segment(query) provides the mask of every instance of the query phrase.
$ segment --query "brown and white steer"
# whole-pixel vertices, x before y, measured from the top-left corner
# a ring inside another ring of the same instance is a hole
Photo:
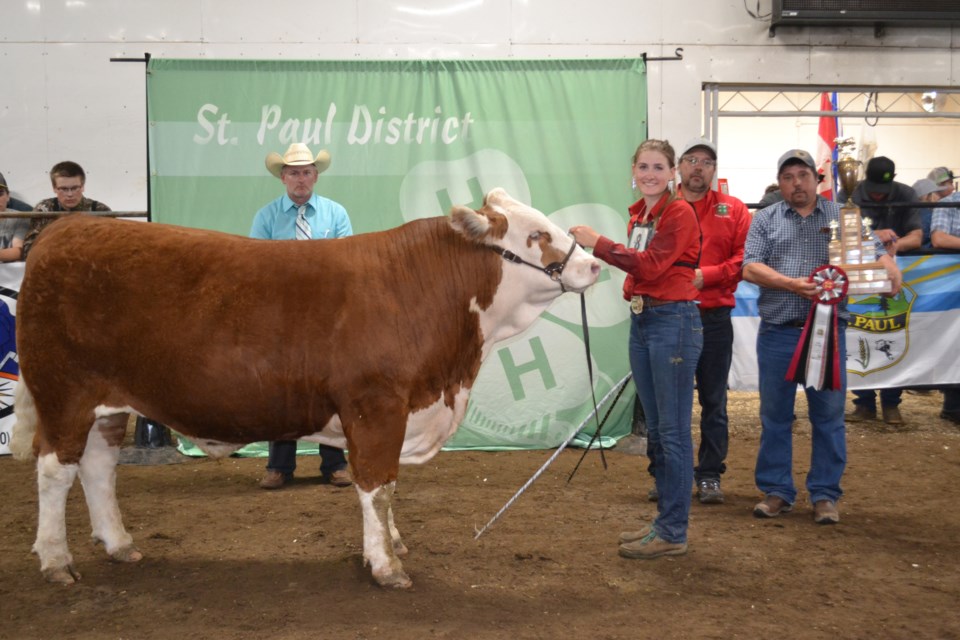
[[[496,189],[487,194],[480,210],[455,206],[450,216],[418,220],[392,230],[318,242],[256,240],[209,231],[75,215],[46,227],[30,253],[18,299],[17,334],[21,375],[15,398],[16,424],[11,448],[20,458],[38,457],[39,521],[35,546],[45,578],[71,584],[80,578],[67,545],[65,518],[66,495],[79,472],[90,515],[93,536],[115,561],[138,561],[142,557],[122,523],[115,490],[115,470],[129,412],[149,416],[188,436],[210,456],[221,457],[252,441],[302,439],[347,448],[363,514],[363,550],[378,584],[403,588],[412,584],[397,557],[406,551],[393,520],[391,502],[400,463],[423,463],[435,455],[461,422],[480,365],[496,343],[525,330],[564,290],[581,292],[597,280],[600,265],[543,214]]]

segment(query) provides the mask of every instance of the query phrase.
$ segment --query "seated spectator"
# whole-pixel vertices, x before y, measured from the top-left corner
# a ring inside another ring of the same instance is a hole
[[[951,195],[955,190],[955,178],[952,170],[946,167],[938,167],[930,171],[927,178],[931,180],[938,185],[939,194],[941,199]]]
[[[942,207],[938,207],[933,212],[931,223],[931,243],[934,249],[960,250],[960,209]],[[950,195],[941,199],[939,203],[960,202],[960,192],[955,192]]]
[[[765,187],[765,192],[762,198],[760,199],[758,209],[763,209],[777,202],[784,200],[783,195],[779,188],[779,184],[773,183]]]
[[[82,167],[77,163],[70,161],[65,161],[55,164],[50,173],[51,183],[56,196],[42,201],[36,205],[35,210],[41,212],[77,212],[110,211],[109,207],[102,203],[84,196],[84,192],[86,175]],[[24,258],[29,252],[30,248],[43,227],[52,222],[56,218],[36,218],[31,221],[30,230],[25,239],[24,246]]]
[[[938,202],[941,198],[937,184],[929,179],[922,179],[915,182],[912,187],[916,193],[919,201],[933,203]],[[921,249],[932,249],[930,238],[932,217],[932,208],[927,207],[920,210],[920,214],[923,234],[921,245]]]
[[[0,218],[0,262],[10,262],[22,260],[24,238],[30,223],[27,218]],[[0,214],[13,210],[8,208],[9,201],[11,200],[9,188],[4,177],[0,173]]]
[[[9,199],[7,203],[7,210],[20,211],[26,212],[32,210],[31,206],[25,202],[14,197],[8,187]],[[7,181],[2,173],[0,173],[0,184],[7,185]]]

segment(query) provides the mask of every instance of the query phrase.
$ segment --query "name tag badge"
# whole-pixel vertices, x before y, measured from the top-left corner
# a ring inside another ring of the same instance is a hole
[[[636,297],[632,297],[630,304],[631,312],[636,315],[638,315],[642,313],[644,305],[643,302],[643,298],[639,296],[634,296]]]

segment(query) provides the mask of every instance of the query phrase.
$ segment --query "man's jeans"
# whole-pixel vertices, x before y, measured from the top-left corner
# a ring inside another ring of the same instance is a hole
[[[757,340],[760,395],[760,414],[762,431],[755,472],[756,485],[764,494],[778,496],[793,505],[797,497],[792,472],[792,428],[797,385],[784,379],[802,332],[802,328],[777,325],[761,322]],[[844,413],[846,383],[845,356],[845,323],[841,322],[839,340],[840,357],[841,389],[816,391],[811,388],[804,388],[808,403],[808,416],[812,426],[812,444],[811,461],[805,484],[812,503],[826,499],[837,501],[842,494],[840,481],[845,468],[846,452]]]
[[[669,543],[686,543],[693,475],[693,456],[691,436],[691,419],[693,398],[694,376],[703,343],[702,328],[699,312],[694,302],[678,302],[644,309],[641,314],[632,315],[629,348],[630,364],[638,396],[643,406],[648,430],[648,441],[653,453],[654,476],[659,497],[658,515],[652,526],[658,535]]]
[[[728,449],[727,387],[733,349],[733,330],[730,317],[731,309],[726,306],[702,311],[701,318],[703,329],[703,348],[696,371],[696,384],[699,403],[701,407],[700,432],[700,442],[697,465],[694,470],[694,478],[696,482],[706,479],[719,479],[726,469],[725,461]]]
[[[852,403],[856,406],[863,406],[875,412],[877,408],[876,403],[877,392],[873,390],[856,390],[852,392],[855,397]],[[901,402],[902,388],[887,388],[879,390],[881,407],[897,407]]]
[[[297,441],[275,441],[269,443],[269,454],[267,469],[280,472],[286,475],[292,475],[296,468],[296,461]],[[324,475],[328,475],[336,471],[347,467],[347,462],[342,449],[320,444],[318,449],[321,459],[320,472]]]

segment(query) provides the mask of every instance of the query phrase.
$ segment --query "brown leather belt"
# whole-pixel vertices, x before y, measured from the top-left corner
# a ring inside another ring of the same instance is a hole
[[[645,296],[633,296],[630,303],[631,311],[635,314],[641,314],[644,308],[649,308],[680,302],[675,300],[666,300],[643,295]]]

